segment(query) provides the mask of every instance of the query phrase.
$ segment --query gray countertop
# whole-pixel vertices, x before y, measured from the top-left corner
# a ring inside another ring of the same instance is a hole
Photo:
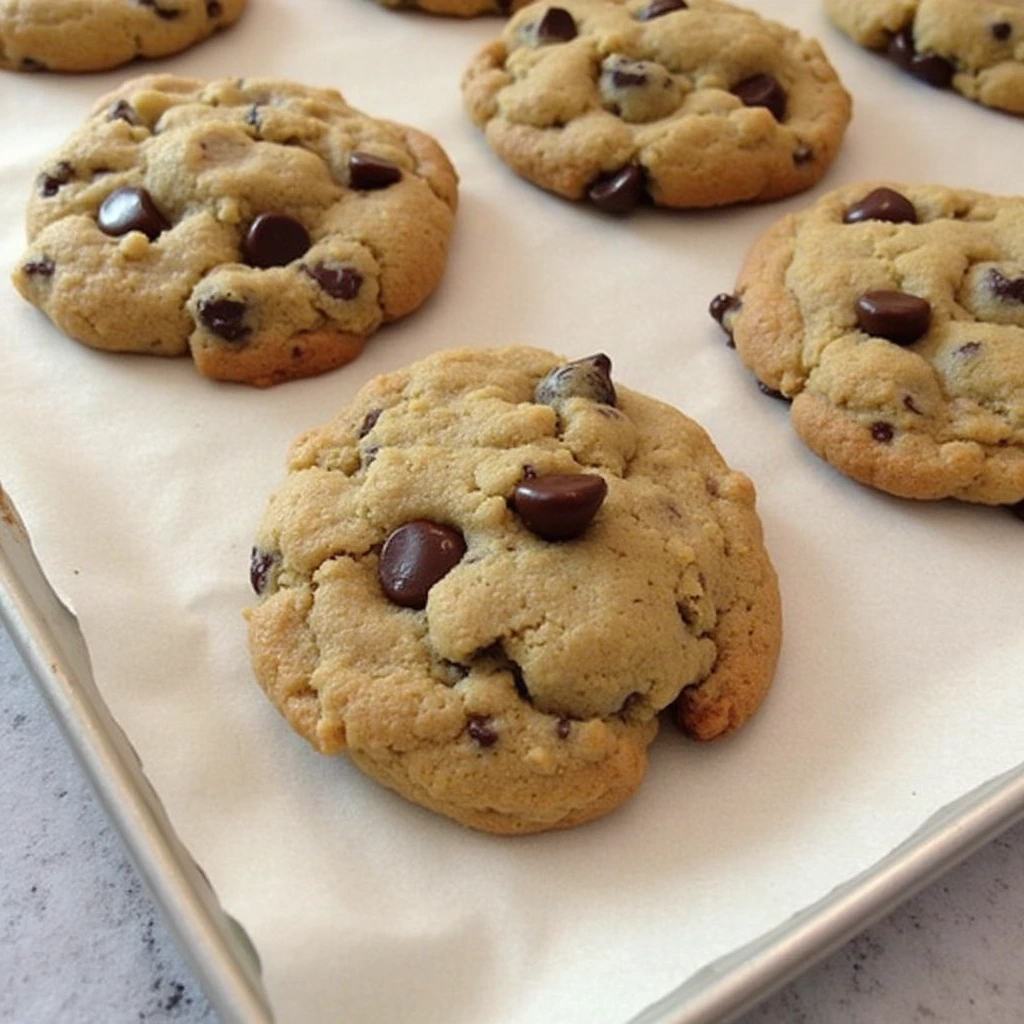
[[[4,631],[0,628],[0,816],[3,825],[0,865],[0,1021],[16,1024],[120,1024],[124,1022],[214,1022],[215,1016],[172,943],[156,911]],[[743,1024],[890,1024],[897,1022],[1020,1024],[1024,1016],[1024,827],[1021,823],[741,1019]]]

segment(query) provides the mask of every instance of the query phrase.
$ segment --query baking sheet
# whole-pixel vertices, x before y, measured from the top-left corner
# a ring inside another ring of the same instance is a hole
[[[832,32],[814,1],[750,4],[820,37],[855,98],[855,119],[834,170],[813,194],[769,206],[684,215],[645,210],[622,222],[557,200],[521,182],[496,162],[459,110],[458,75],[476,47],[497,30],[497,21],[458,23],[383,10],[363,0],[257,0],[230,33],[152,68],[202,76],[273,74],[339,87],[358,107],[430,130],[447,148],[463,178],[450,270],[437,295],[414,317],[379,333],[354,365],[321,378],[263,392],[202,381],[187,363],[95,354],[64,339],[5,283],[0,289],[0,478],[26,519],[46,574],[80,620],[102,696],[140,754],[174,828],[258,947],[269,997],[280,1021],[575,1022],[622,1024],[716,959],[736,952],[876,864],[941,808],[1021,763],[1024,750],[1018,520],[990,509],[900,502],[862,489],[818,463],[790,434],[784,406],[762,397],[705,313],[709,297],[730,287],[747,245],[776,217],[840,182],[876,178],[935,180],[998,192],[1013,191],[1024,148],[1024,123],[920,86]],[[319,759],[266,706],[249,678],[239,609],[247,602],[248,546],[293,435],[331,415],[368,377],[450,344],[497,345],[536,344],[577,356],[607,350],[619,381],[674,403],[709,429],[726,458],[756,481],[768,541],[783,587],[787,634],[773,696],[751,726],[725,742],[697,748],[666,731],[656,744],[647,781],[629,806],[605,820],[566,834],[505,841],[467,832],[383,792],[344,762]],[[1,81],[0,265],[12,267],[21,251],[21,209],[40,162],[126,72],[71,78],[5,75]]]

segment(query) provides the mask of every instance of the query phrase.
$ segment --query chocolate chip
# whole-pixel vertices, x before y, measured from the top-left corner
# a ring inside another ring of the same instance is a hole
[[[916,52],[912,30],[909,26],[892,37],[888,49],[888,55],[900,68],[917,78],[936,88],[947,88],[951,83],[955,69],[948,60],[932,52]]]
[[[466,729],[469,736],[480,746],[486,748],[493,746],[498,741],[498,734],[494,727],[490,716],[476,715],[468,716]]]
[[[208,18],[213,19],[221,16],[223,12],[222,4],[216,0],[210,0],[206,5],[206,10]]]
[[[325,292],[333,298],[346,301],[355,299],[360,291],[364,279],[362,275],[353,268],[345,266],[333,266],[322,262],[311,266],[306,266],[302,268]]]
[[[382,411],[380,408],[372,408],[367,413],[360,427],[358,434],[359,439],[366,437],[372,430],[376,424]]]
[[[728,332],[725,322],[725,318],[728,314],[739,310],[742,304],[738,297],[729,293],[720,293],[713,298],[709,305],[709,312],[712,318],[716,321]]]
[[[573,397],[580,397],[611,406],[616,405],[616,394],[611,378],[611,361],[607,355],[600,353],[558,366],[547,374],[535,388],[534,403],[553,406],[559,401]]]
[[[399,606],[420,609],[425,607],[429,590],[455,567],[466,552],[466,544],[461,534],[453,528],[426,520],[415,520],[399,527],[388,536],[381,551],[377,577],[387,597]]]
[[[922,411],[917,406],[912,396],[908,394],[903,397],[903,406],[909,411],[917,415],[923,415]]]
[[[159,17],[164,20],[174,20],[181,16],[181,11],[176,9],[162,8],[156,3],[156,0],[137,0],[137,3],[141,6],[150,8]]]
[[[626,70],[621,67],[611,70],[608,76],[611,86],[615,88],[626,88],[641,87],[647,84],[648,78],[644,71]],[[627,66],[642,67],[639,62],[630,62]]]
[[[198,314],[201,321],[212,333],[229,342],[238,342],[243,340],[250,331],[244,321],[246,306],[243,302],[227,299],[201,301],[198,306]]]
[[[871,426],[871,433],[872,437],[876,442],[883,443],[887,443],[891,442],[894,436],[894,430],[891,424],[883,421],[876,421]]]
[[[262,124],[259,112],[259,108],[258,104],[253,104],[247,111],[243,119],[244,123],[254,128],[258,133],[262,128]]]
[[[71,181],[74,170],[73,166],[67,161],[59,161],[50,172],[41,176],[39,180],[39,192],[45,197],[51,197],[57,194],[61,187]]]
[[[539,44],[545,44],[566,42],[573,39],[578,35],[575,21],[569,11],[559,7],[549,7],[536,26],[536,39]]]
[[[558,738],[563,740],[568,739],[571,733],[572,725],[571,720],[560,716],[556,723],[556,734]]]
[[[962,358],[973,358],[978,354],[982,346],[980,342],[976,341],[969,341],[960,346],[955,350],[955,354]]]
[[[45,63],[37,59],[30,57],[23,57],[20,62],[19,67],[21,71],[32,72],[44,71],[48,68]]]
[[[993,268],[988,272],[986,283],[993,296],[1003,301],[1024,303],[1024,276],[1012,279],[1007,277],[997,269]]]
[[[123,99],[120,99],[110,107],[107,117],[107,121],[122,120],[131,125],[138,125],[141,123],[137,113],[130,103]]]
[[[258,215],[250,226],[244,241],[244,253],[248,265],[260,268],[284,266],[299,258],[307,252],[311,243],[310,237],[304,226],[292,217],[279,213],[270,212]]]
[[[780,122],[784,119],[787,103],[787,94],[776,78],[768,74],[757,74],[741,81],[732,87],[731,91],[747,107],[765,107],[770,111],[776,120]]]
[[[801,166],[810,162],[814,159],[814,154],[813,149],[805,144],[801,144],[793,151],[793,161],[796,166]]]
[[[594,474],[552,474],[522,481],[515,488],[512,499],[513,507],[529,530],[544,540],[559,541],[573,539],[584,532],[600,508],[607,494],[607,485],[603,478]]]
[[[55,265],[54,260],[50,257],[45,255],[43,256],[34,258],[23,264],[22,269],[26,275],[30,276],[51,277],[55,271]]]
[[[587,195],[591,202],[603,211],[614,214],[624,214],[633,210],[644,197],[646,193],[645,177],[642,168],[636,164],[629,164],[616,171],[599,177],[588,188]]]
[[[844,216],[844,223],[857,223],[865,221],[881,221],[895,223],[908,222],[917,224],[917,212],[912,202],[900,193],[890,188],[882,187],[872,191],[850,207]]]
[[[351,188],[365,191],[383,189],[399,181],[402,176],[401,168],[392,162],[367,153],[357,151],[350,154],[348,163],[349,177],[349,184]]]
[[[257,595],[262,595],[267,589],[273,571],[280,562],[280,557],[277,553],[266,551],[254,546],[251,551],[250,562],[250,581],[252,588]]]
[[[996,22],[989,27],[993,38],[999,41],[1004,41],[1008,39],[1012,32],[1012,26],[1007,22]]]
[[[781,391],[773,388],[760,380],[756,383],[760,392],[768,397],[786,402],[793,401]]]
[[[905,346],[913,343],[928,331],[931,318],[931,306],[925,299],[899,291],[878,290],[865,293],[856,300],[855,307],[857,323],[866,333],[886,339],[896,344]]]
[[[119,237],[134,231],[144,233],[151,242],[169,228],[169,224],[157,208],[150,194],[141,187],[125,186],[117,189],[109,194],[100,205],[97,215],[97,222],[101,231],[110,236]]]
[[[648,6],[637,12],[634,16],[636,20],[647,21],[660,17],[678,10],[688,9],[688,4],[683,0],[653,0]]]

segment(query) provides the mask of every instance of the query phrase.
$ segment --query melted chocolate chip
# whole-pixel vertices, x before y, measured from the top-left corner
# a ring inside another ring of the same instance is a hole
[[[857,323],[866,333],[883,338],[896,344],[904,346],[912,344],[928,331],[931,319],[931,308],[927,300],[899,291],[878,290],[865,293],[858,298],[855,304]]]
[[[353,268],[345,266],[333,266],[322,262],[311,266],[303,266],[304,272],[316,281],[319,286],[332,298],[349,301],[356,298],[361,288],[364,279],[362,275]]]
[[[995,22],[990,27],[990,31],[993,38],[999,41],[1004,41],[1008,39],[1012,33],[1012,26],[1007,22]]]
[[[876,421],[871,426],[871,433],[872,437],[876,442],[883,443],[887,443],[891,442],[894,436],[894,429],[891,424],[883,421]]]
[[[732,87],[731,91],[747,107],[766,107],[779,123],[784,120],[788,98],[786,92],[774,76],[767,74],[757,74],[741,81]]]
[[[55,196],[61,187],[71,181],[74,171],[73,165],[66,161],[59,161],[50,172],[41,176],[39,180],[39,191],[42,196],[49,197]]]
[[[536,38],[538,45],[567,42],[577,37],[577,27],[575,21],[569,11],[559,7],[549,7],[538,23],[536,29]]]
[[[513,507],[529,530],[544,540],[553,541],[569,540],[579,536],[584,532],[600,508],[607,494],[607,485],[602,477],[592,474],[551,474],[522,481],[515,488],[512,498]]]
[[[123,99],[120,99],[110,107],[107,117],[107,121],[123,120],[132,125],[138,125],[141,123],[137,113],[130,103]]]
[[[149,193],[141,187],[125,186],[117,189],[109,194],[100,205],[97,215],[97,223],[101,231],[113,237],[119,237],[134,231],[144,233],[151,242],[169,228],[169,224],[158,209]]]
[[[591,202],[601,210],[614,214],[624,214],[633,210],[646,195],[645,177],[642,168],[636,164],[630,164],[616,171],[599,177],[588,188],[587,195]]]
[[[217,0],[209,0],[206,5],[206,10],[208,18],[213,19],[221,16],[223,12],[222,4]]]
[[[429,590],[455,567],[466,553],[466,544],[461,534],[453,528],[425,520],[415,520],[399,527],[388,536],[381,551],[378,569],[378,579],[387,597],[394,603],[404,607],[420,609],[425,607]]]
[[[254,546],[251,551],[250,562],[250,581],[252,588],[257,595],[261,595],[266,591],[273,571],[280,561],[280,556],[276,553],[262,550]]]
[[[372,430],[376,424],[382,411],[380,408],[372,408],[366,414],[358,432],[358,438],[361,439],[367,436]]]
[[[757,381],[757,386],[760,392],[768,397],[785,402],[793,401],[781,391],[773,388],[761,381]]]
[[[298,259],[308,251],[311,243],[310,237],[304,226],[293,218],[284,214],[271,212],[259,214],[252,223],[244,239],[244,253],[248,265],[260,268],[284,266]]]
[[[814,160],[814,153],[812,148],[805,144],[801,144],[793,151],[793,161],[796,166],[801,166]]]
[[[917,213],[913,204],[902,194],[890,188],[882,187],[872,191],[850,207],[844,216],[844,223],[857,223],[865,221],[881,221],[895,223],[908,222],[917,224]]]
[[[713,298],[709,305],[709,314],[716,321],[728,332],[725,322],[725,318],[728,314],[739,310],[742,304],[738,297],[729,293],[720,293]]]
[[[1016,278],[1008,278],[997,269],[993,268],[988,272],[986,283],[993,296],[1003,301],[1010,302],[1024,303],[1024,276]]]
[[[534,394],[534,403],[552,406],[560,400],[575,397],[580,397],[611,406],[616,405],[616,393],[611,378],[611,361],[607,355],[600,353],[558,366],[547,374],[536,386]],[[536,476],[531,467],[531,475]]]
[[[34,258],[23,264],[22,269],[25,274],[29,276],[49,277],[53,275],[55,271],[55,265],[54,260],[50,257],[46,255]]]
[[[900,68],[917,78],[936,88],[947,88],[951,83],[955,69],[947,59],[930,52],[916,52],[912,30],[909,26],[893,36],[888,48],[888,55]]]
[[[688,9],[688,4],[683,0],[653,0],[650,4],[636,13],[634,17],[640,21],[648,21],[666,15],[675,11]]]
[[[498,741],[498,734],[494,727],[490,716],[476,715],[468,716],[466,729],[469,736],[480,746],[486,748],[493,746]]]
[[[349,184],[351,188],[365,191],[383,189],[399,181],[402,176],[401,168],[392,162],[367,153],[357,151],[350,154],[348,163],[349,177]]]
[[[631,71],[618,68],[611,71],[609,77],[611,85],[615,88],[624,88],[641,87],[647,84],[648,78],[646,74],[641,71]]]
[[[244,321],[246,307],[243,302],[227,299],[205,300],[200,302],[198,308],[199,319],[212,333],[229,342],[240,342],[248,335],[249,329]]]

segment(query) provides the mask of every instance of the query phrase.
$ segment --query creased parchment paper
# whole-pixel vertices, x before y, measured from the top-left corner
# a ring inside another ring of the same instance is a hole
[[[1002,510],[896,501],[849,482],[810,455],[790,432],[785,405],[762,396],[705,311],[712,295],[729,288],[748,245],[774,218],[811,200],[687,215],[646,211],[620,221],[556,199],[520,181],[494,158],[461,112],[458,79],[471,54],[500,27],[496,19],[465,23],[385,10],[366,0],[253,0],[239,24],[219,37],[176,58],[119,72],[77,77],[0,75],[0,265],[0,478],[26,520],[45,571],[80,619],[103,695],[134,744],[179,833],[258,948],[270,997],[281,1023],[621,1024],[708,962],[761,934],[877,860],[942,805],[1024,758],[1023,525]],[[768,542],[783,588],[786,638],[774,690],[760,715],[733,739],[699,748],[666,727],[655,746],[648,778],[633,802],[607,819],[572,832],[515,840],[477,835],[402,802],[341,761],[316,756],[271,709],[250,679],[242,622],[251,538],[294,435],[330,417],[367,378],[444,346],[518,343],[546,346],[576,358],[602,349],[614,359],[615,380],[673,403],[707,427],[728,461],[755,479]],[[129,75],[153,69],[206,77],[260,73],[338,87],[360,109],[416,125],[438,136],[462,174],[461,203],[448,273],[438,293],[414,318],[380,331],[357,362],[324,377],[263,392],[202,380],[188,362],[96,354],[62,337],[6,280],[23,247],[22,208],[40,165],[98,97]],[[812,195],[855,179],[931,180],[1005,193],[1020,188],[1024,123],[911,81],[829,28],[816,0],[764,0],[751,5],[820,38],[855,99],[855,118],[836,166]]]

